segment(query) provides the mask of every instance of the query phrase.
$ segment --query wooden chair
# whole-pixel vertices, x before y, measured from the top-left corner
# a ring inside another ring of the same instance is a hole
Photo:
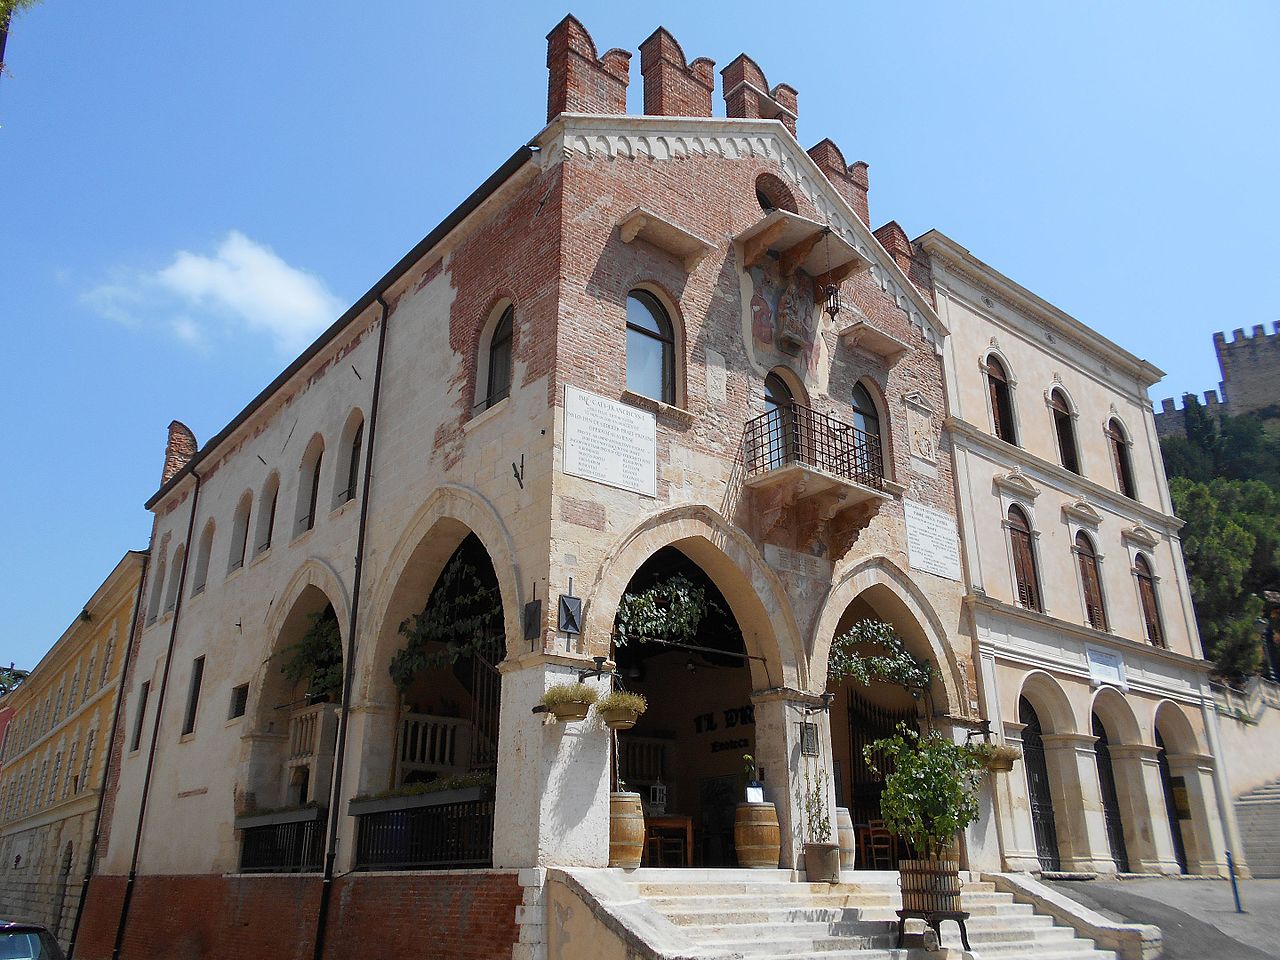
[[[895,864],[895,847],[894,836],[885,826],[884,821],[879,820],[869,822],[867,831],[868,847],[868,859],[870,866],[874,869],[893,869]]]

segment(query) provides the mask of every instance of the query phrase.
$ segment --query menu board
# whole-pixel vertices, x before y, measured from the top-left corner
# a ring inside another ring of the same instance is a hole
[[[656,498],[656,414],[565,385],[563,471],[568,474]]]
[[[957,526],[954,518],[942,512],[911,500],[903,500],[907,532],[909,564],[913,568],[955,581],[962,580]]]

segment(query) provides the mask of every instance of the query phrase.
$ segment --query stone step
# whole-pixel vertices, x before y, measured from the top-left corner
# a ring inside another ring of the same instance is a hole
[[[781,904],[732,899],[713,901],[668,901],[656,899],[649,901],[653,907],[677,925],[691,925],[714,922],[723,917],[726,922],[753,923],[807,921],[833,922],[854,918],[865,918],[869,911],[875,910],[896,918],[897,901],[877,902],[861,899],[848,903],[826,904],[814,901]],[[990,905],[965,903],[964,908],[974,919],[1005,918],[1016,920],[1034,917],[1034,911],[1030,905],[1018,904]]]

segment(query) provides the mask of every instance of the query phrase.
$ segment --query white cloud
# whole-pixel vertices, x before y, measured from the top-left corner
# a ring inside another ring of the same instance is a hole
[[[159,322],[183,342],[205,350],[216,340],[237,336],[246,330],[268,335],[282,353],[296,354],[339,316],[344,306],[318,277],[284,261],[270,249],[233,230],[218,245],[212,256],[179,250],[169,265],[153,273],[115,276],[84,294],[82,300],[105,318],[133,327]]]

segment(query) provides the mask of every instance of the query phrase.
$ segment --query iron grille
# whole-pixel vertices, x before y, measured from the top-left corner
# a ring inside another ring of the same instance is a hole
[[[789,465],[800,465],[876,489],[884,488],[884,467],[880,438],[803,405],[792,403],[769,411],[747,422],[744,433],[744,455],[748,479]]]
[[[323,858],[323,818],[244,828],[241,848],[240,871],[246,873],[303,873],[320,872]]]
[[[480,799],[357,815],[357,845],[355,870],[413,870],[491,867],[494,808],[494,799],[490,796]]]

